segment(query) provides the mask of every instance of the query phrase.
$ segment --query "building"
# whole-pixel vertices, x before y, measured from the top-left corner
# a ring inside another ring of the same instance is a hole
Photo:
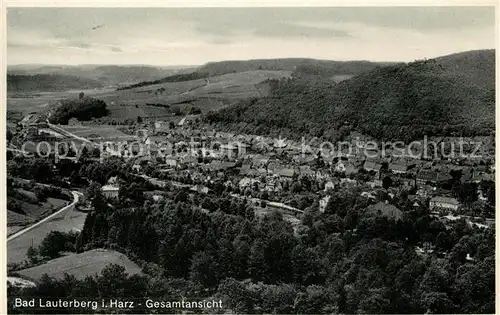
[[[396,174],[406,174],[408,170],[408,169],[407,165],[403,164],[396,163],[393,163],[389,164],[389,170]]]
[[[429,203],[429,207],[431,211],[442,210],[448,210],[455,211],[459,208],[460,204],[460,203],[457,199],[449,197],[435,196],[437,197],[432,198]]]
[[[296,174],[296,173],[295,169],[287,168],[280,170],[278,174],[280,175],[278,176],[288,179],[292,179]]]
[[[366,171],[373,171],[379,173],[382,167],[382,164],[376,162],[370,161],[366,160],[363,167]]]
[[[111,184],[112,185],[109,184],[102,186],[101,190],[103,195],[108,198],[118,198],[119,194],[119,188],[117,185]]]
[[[325,186],[324,191],[328,191],[329,189],[333,190],[335,188],[335,184],[331,181],[329,181],[325,183]]]
[[[209,189],[209,188],[203,185],[199,185],[199,184],[190,188],[191,191],[193,191],[197,192],[201,194],[208,194],[210,190]]]

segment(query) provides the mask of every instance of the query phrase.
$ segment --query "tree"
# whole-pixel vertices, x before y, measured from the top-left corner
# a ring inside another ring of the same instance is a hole
[[[65,249],[66,241],[67,240],[64,234],[58,231],[52,231],[44,238],[40,246],[39,251],[40,255],[43,256],[48,257],[52,259],[58,257],[60,251],[62,251]]]
[[[385,176],[387,177],[384,177],[382,181],[382,185],[384,189],[387,189],[392,186],[392,180],[389,176]]]
[[[84,92],[80,92],[79,94],[79,98],[80,100],[84,98]]]
[[[298,182],[294,182],[291,187],[291,192],[294,193],[300,193],[302,190],[301,184]]]
[[[202,251],[195,254],[192,259],[190,270],[190,279],[197,282],[201,283],[205,287],[212,287],[216,286],[218,282],[216,272],[217,268],[216,263],[214,259],[210,253],[206,251]]]
[[[141,116],[137,116],[137,123],[139,124],[143,122],[143,118]]]
[[[26,255],[31,264],[37,264],[39,260],[38,256],[38,252],[34,247],[30,246],[27,251]]]

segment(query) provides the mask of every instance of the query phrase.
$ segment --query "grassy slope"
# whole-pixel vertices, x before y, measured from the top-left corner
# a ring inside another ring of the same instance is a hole
[[[60,279],[67,273],[74,276],[78,279],[83,279],[87,276],[98,274],[109,264],[113,263],[123,266],[130,275],[135,274],[141,274],[141,268],[136,264],[129,260],[125,255],[115,251],[107,250],[102,250],[96,249],[77,254],[72,254],[54,259],[42,265],[22,270],[18,272],[21,276],[34,280],[38,279],[44,274]]]

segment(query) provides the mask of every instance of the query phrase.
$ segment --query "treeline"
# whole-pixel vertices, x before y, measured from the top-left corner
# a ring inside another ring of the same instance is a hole
[[[136,84],[131,85],[118,88],[116,90],[124,90],[136,88],[146,86],[158,84],[167,83],[187,81],[208,78],[209,74],[205,72],[200,72],[196,71],[190,73],[182,74],[178,74],[174,75],[164,78],[158,80],[141,82]]]
[[[107,116],[108,112],[105,101],[100,100],[89,97],[84,97],[80,99],[71,99],[61,100],[59,105],[52,114],[49,118],[49,122],[57,124],[68,124],[68,121],[72,118],[76,118],[81,121],[87,121],[96,118]]]
[[[158,299],[172,297],[172,288],[167,290],[167,284],[183,284],[178,293],[197,299],[211,297],[222,298],[224,307],[239,313],[384,313],[494,313],[494,257],[495,237],[493,231],[470,228],[464,220],[455,221],[449,229],[430,215],[426,208],[416,208],[403,196],[396,203],[405,210],[402,222],[365,213],[366,200],[349,191],[341,191],[333,195],[324,213],[319,212],[316,204],[310,207],[302,219],[302,226],[297,231],[277,212],[255,219],[219,211],[206,213],[194,206],[189,198],[178,197],[161,202],[132,208],[102,208],[89,214],[78,242],[86,250],[97,246],[121,250],[137,261],[141,261],[147,277],[114,286],[113,293],[123,297],[129,287],[141,284],[147,295]],[[435,245],[435,251],[444,253],[442,257],[420,256],[415,252],[414,246],[422,243]],[[80,285],[76,281],[63,296],[71,296]],[[100,291],[85,291],[87,297],[96,297]],[[469,255],[474,262],[467,261]],[[55,282],[61,286],[64,281]]]
[[[356,130],[382,140],[395,140],[410,141],[428,136],[470,136],[491,134],[494,129],[494,92],[485,86],[470,85],[452,72],[432,60],[411,63],[407,65],[396,65],[379,68],[336,84],[319,81],[312,82],[303,79],[283,80],[273,83],[271,97],[241,101],[237,105],[207,115],[207,121],[244,132],[266,134],[286,134],[297,137],[306,136],[316,136],[336,141],[351,131]]]

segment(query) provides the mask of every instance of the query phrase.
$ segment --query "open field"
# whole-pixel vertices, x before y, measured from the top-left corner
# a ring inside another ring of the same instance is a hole
[[[112,91],[109,89],[94,89],[90,90],[80,90],[60,92],[48,92],[26,93],[21,94],[17,93],[9,93],[7,96],[7,109],[21,112],[24,116],[32,112],[40,112],[51,102],[66,98],[77,97],[80,92],[84,92],[86,95],[95,96],[106,92],[107,91]]]
[[[119,130],[114,126],[103,125],[81,126],[74,126],[60,125],[61,128],[78,136],[91,139],[97,137],[108,138],[127,136],[126,134]]]
[[[62,279],[65,273],[75,276],[78,279],[83,279],[87,276],[98,274],[109,264],[117,264],[124,267],[129,275],[142,273],[141,268],[136,264],[127,258],[125,255],[115,251],[100,249],[96,249],[77,254],[72,254],[54,259],[42,265],[22,270],[17,273],[28,279],[35,280],[39,279],[43,274],[47,274],[58,279]]]

